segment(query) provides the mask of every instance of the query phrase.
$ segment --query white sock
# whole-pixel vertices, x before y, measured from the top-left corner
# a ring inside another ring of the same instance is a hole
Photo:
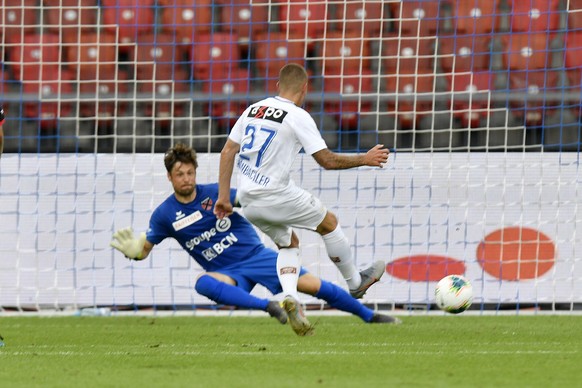
[[[277,274],[285,296],[289,295],[297,299],[299,299],[297,288],[297,284],[300,270],[299,248],[284,248],[279,250],[277,261]]]
[[[355,289],[359,287],[361,282],[361,276],[353,261],[351,249],[348,241],[339,224],[336,229],[332,232],[323,236],[322,237],[326,246],[327,252],[330,258],[335,264],[346,281],[350,289]]]

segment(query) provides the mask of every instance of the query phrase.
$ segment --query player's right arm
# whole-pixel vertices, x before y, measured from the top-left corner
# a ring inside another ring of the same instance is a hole
[[[342,154],[336,153],[326,148],[316,152],[312,155],[319,165],[328,170],[335,170],[346,169],[363,166],[382,167],[387,162],[389,154],[389,150],[379,143],[364,154]]]
[[[135,237],[132,228],[124,228],[114,232],[113,239],[109,245],[121,252],[130,260],[144,260],[149,254],[154,246],[151,242],[147,241],[145,232],[140,233],[139,236]]]
[[[228,138],[226,143],[221,152],[219,170],[219,181],[218,179],[219,188],[218,197],[214,207],[214,214],[220,219],[221,219],[233,213],[233,205],[230,200],[231,190],[231,182],[234,166],[236,156],[240,149],[240,144]]]

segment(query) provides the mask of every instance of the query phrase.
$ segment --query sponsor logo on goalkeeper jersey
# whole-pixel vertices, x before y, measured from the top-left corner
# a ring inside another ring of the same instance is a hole
[[[188,226],[193,224],[201,219],[202,219],[202,215],[200,211],[197,211],[186,217],[183,217],[183,215],[177,213],[182,213],[180,212],[176,213],[177,219],[176,221],[172,223],[172,225],[175,231],[178,231]]]
[[[267,106],[254,106],[249,112],[248,117],[264,119],[272,121],[279,123],[282,123],[284,119],[287,114],[287,112],[283,110]]]
[[[222,219],[217,219],[214,227],[206,231],[186,242],[186,247],[191,251],[195,249],[201,243],[206,242],[217,241],[210,247],[201,252],[205,259],[209,261],[215,258],[239,240],[232,231],[218,241],[217,234],[228,232],[232,224],[229,218],[226,217]]]

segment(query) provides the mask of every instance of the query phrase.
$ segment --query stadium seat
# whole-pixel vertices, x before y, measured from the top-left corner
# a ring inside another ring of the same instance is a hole
[[[569,31],[564,37],[564,65],[567,70],[582,68],[582,31]]]
[[[448,74],[446,78],[448,87],[452,93],[451,100],[451,107],[454,117],[458,119],[464,128],[474,128],[479,127],[482,119],[488,117],[490,106],[489,92],[495,88],[494,81],[494,74],[488,71],[479,71],[477,72],[469,72]]]
[[[248,105],[250,101],[248,95],[250,88],[250,78],[249,71],[245,69],[235,69],[227,73],[216,73],[212,74],[212,78],[203,83],[203,92],[208,93],[210,102],[205,107],[204,113],[210,117],[212,117],[219,126],[224,129],[229,129]]]
[[[42,129],[50,129],[55,128],[60,117],[70,115],[72,107],[70,102],[63,101],[59,101],[61,96],[65,94],[71,94],[73,90],[71,85],[70,78],[66,71],[60,72],[43,72],[42,79],[26,80],[22,80],[22,93],[26,94],[32,97],[37,96],[37,100],[33,101],[29,100],[23,103],[22,113],[25,118],[31,119],[39,122]]]
[[[62,42],[76,42],[79,38],[79,33],[95,31],[98,26],[98,22],[97,17],[98,13],[98,9],[96,0],[44,0],[44,21],[45,31],[51,32],[59,35]]]
[[[43,78],[44,73],[57,73],[61,63],[61,48],[59,36],[55,34],[30,33],[23,36],[11,35],[5,44],[7,51],[8,62],[5,63],[12,68],[13,76],[19,80],[38,80]]]
[[[82,73],[84,78],[76,79],[78,92],[83,97],[79,105],[79,115],[82,117],[94,118],[98,125],[107,124],[111,124],[113,119],[123,114],[127,107],[127,103],[120,99],[120,95],[129,92],[129,83],[127,74],[124,72],[111,73],[101,72],[97,74]]]
[[[185,93],[189,92],[189,83],[182,81],[176,81],[172,79],[160,79],[138,81],[137,91],[145,95],[145,101],[143,105],[145,117],[160,119],[159,123],[165,125],[169,123],[171,118],[175,116],[183,116],[185,108],[185,103],[183,99],[175,98],[176,94]]]
[[[342,71],[352,73],[359,70],[368,70],[370,66],[370,43],[366,38],[362,38],[361,32],[351,31],[342,32],[340,31],[331,31],[326,34],[326,39],[321,42],[322,48],[322,68],[325,74],[329,73],[336,74]]]
[[[523,120],[526,126],[537,126],[542,124],[545,115],[552,111],[558,103],[557,101],[547,97],[546,94],[551,93],[559,93],[563,90],[558,87],[558,82],[559,76],[557,71],[537,70],[531,71],[520,71],[518,70],[509,72],[509,88],[512,92],[521,94],[511,98],[510,105],[512,111],[518,120]]]
[[[446,36],[439,36],[438,41],[438,56],[443,71],[448,73],[453,72],[463,72],[479,70],[486,70],[490,68],[491,41],[486,37],[477,35],[448,35]]]
[[[573,31],[582,30],[582,0],[570,0],[566,2],[567,6],[567,26],[569,30]]]
[[[559,8],[560,0],[508,0],[508,5],[510,9],[509,28],[513,31],[545,32],[551,30],[557,30],[560,26],[560,16],[561,12]]]
[[[184,60],[185,51],[182,45],[176,43],[174,34],[160,32],[141,35],[136,42],[135,49],[130,52],[130,63],[135,66],[135,75],[138,80],[152,80],[156,78],[165,79],[185,80],[190,76],[185,68],[186,63]]]
[[[501,16],[501,12],[499,9],[500,0],[456,0],[451,3],[453,30],[457,33],[482,35],[494,33],[499,27],[499,19]]]
[[[265,91],[269,93],[277,92],[276,84],[281,67],[288,63],[297,63],[303,65],[305,64],[306,50],[306,43],[301,37],[289,36],[283,32],[264,32],[257,35],[255,41],[251,42],[255,56],[255,68],[258,79],[265,82]]]
[[[193,43],[199,34],[211,32],[213,22],[213,0],[162,0],[158,2],[158,8],[161,10],[160,23],[162,30],[174,33],[178,41],[184,44],[189,45]]]
[[[335,95],[333,99],[329,98],[326,102],[324,108],[327,114],[333,116],[340,125],[341,130],[357,129],[361,112],[370,112],[372,108],[372,102],[366,99],[360,94],[368,94],[372,93],[373,87],[373,78],[371,72],[367,70],[359,71],[348,70],[341,73],[333,74],[328,74],[322,79],[324,92],[330,95]]]
[[[405,72],[411,70],[432,70],[434,66],[434,50],[436,41],[436,37],[425,37],[399,36],[391,34],[382,38],[381,43],[382,47],[383,63],[384,67],[389,70],[401,70]]]
[[[239,40],[239,44],[244,45],[251,41],[258,32],[268,30],[269,20],[269,3],[265,0],[264,4],[258,1],[248,0],[225,0],[220,8],[220,30],[233,33],[237,35]]]
[[[2,0],[0,8],[0,38],[9,39],[15,35],[19,37],[25,34],[36,32],[39,24],[37,20],[37,15],[39,8],[38,1],[34,0]]]
[[[217,72],[223,73],[238,67],[240,63],[240,49],[238,45],[238,37],[234,34],[226,32],[213,32],[198,35],[197,39],[191,44],[191,51],[192,73],[195,79],[200,80],[205,80],[211,78],[211,72]]]
[[[366,1],[358,0],[348,1],[335,3],[336,9],[335,19],[328,16],[329,21],[334,22],[336,30],[343,31],[353,31],[369,37],[378,36],[385,31],[387,31],[388,26],[384,26],[384,21],[388,19],[388,10],[384,10],[384,1],[380,0],[372,0]]]
[[[385,91],[394,97],[387,103],[387,112],[397,117],[400,128],[407,129],[414,128],[417,124],[420,118],[428,112],[433,110],[434,102],[435,80],[433,72],[426,71],[422,72],[420,71],[416,72],[412,69],[408,69],[408,72],[394,73],[384,75]]]
[[[141,34],[154,31],[154,0],[101,0],[102,14],[102,23],[105,30],[114,35],[118,36],[118,40],[121,45],[118,49],[123,50],[129,49]]]
[[[279,20],[280,30],[284,32],[302,37],[306,40],[308,47],[312,48],[315,39],[321,39],[324,31],[328,29],[327,12],[327,2],[323,0],[288,0],[280,3],[279,14]]]
[[[115,36],[104,32],[82,33],[79,42],[71,43],[66,46],[66,58],[65,63],[67,67],[77,74],[76,77],[86,79],[85,73],[89,77],[99,73],[112,74],[116,72],[118,59],[117,44]]]
[[[440,20],[442,20],[443,14],[441,11],[441,1],[437,0],[426,0],[421,1],[406,1],[390,2],[391,14],[393,21],[393,29],[396,34],[422,36],[433,35],[440,30]]]
[[[503,50],[502,55],[504,67],[507,69],[540,69],[552,67],[552,56],[550,50],[550,39],[546,33],[513,33],[511,34],[504,34],[502,37]]]

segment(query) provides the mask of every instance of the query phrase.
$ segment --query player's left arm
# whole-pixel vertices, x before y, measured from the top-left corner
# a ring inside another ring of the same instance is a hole
[[[312,154],[313,157],[319,165],[328,170],[337,170],[346,169],[363,166],[382,167],[388,160],[389,150],[379,143],[364,154],[342,154],[336,153],[326,148]]]

